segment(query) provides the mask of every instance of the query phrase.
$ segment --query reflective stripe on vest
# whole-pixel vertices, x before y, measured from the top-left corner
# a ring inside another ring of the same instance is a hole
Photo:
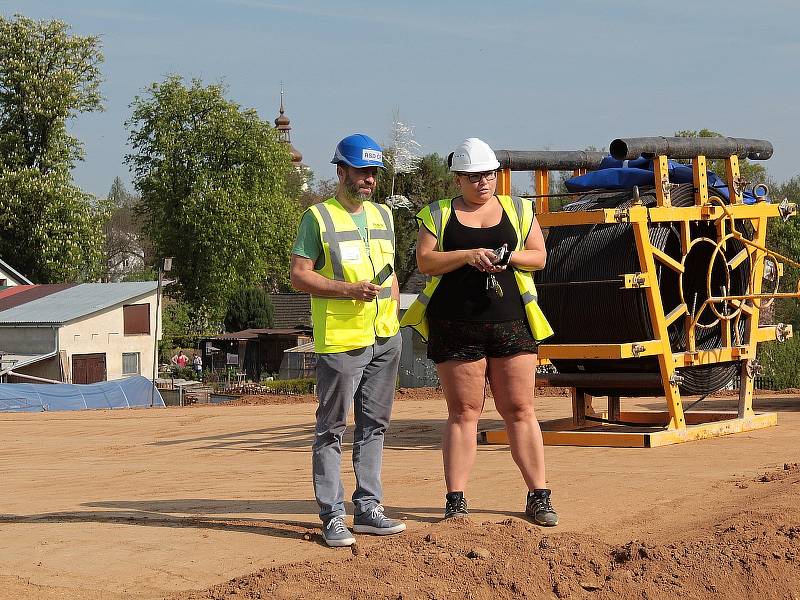
[[[352,283],[364,280],[370,281],[387,264],[393,264],[395,251],[393,222],[388,208],[368,202],[364,203],[367,225],[367,241],[363,240],[353,218],[336,199],[332,198],[309,209],[318,222],[324,262],[314,270],[328,279]],[[357,301],[350,298],[327,298],[311,296],[315,351],[319,353],[341,352],[373,345],[376,337],[389,337],[397,333],[399,326],[397,319],[397,303],[392,297],[393,276],[389,276],[374,302]]]

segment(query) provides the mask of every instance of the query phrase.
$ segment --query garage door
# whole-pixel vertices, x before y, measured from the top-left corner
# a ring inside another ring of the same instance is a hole
[[[72,356],[72,383],[77,384],[85,384],[94,383],[106,380],[106,355],[104,354],[77,354]]]

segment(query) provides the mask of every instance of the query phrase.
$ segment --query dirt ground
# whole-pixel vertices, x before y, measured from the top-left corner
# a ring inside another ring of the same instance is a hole
[[[467,493],[472,517],[464,522],[441,523],[444,489],[439,442],[446,412],[441,396],[433,390],[400,393],[387,439],[383,473],[386,513],[407,520],[408,532],[391,538],[359,536],[357,549],[328,549],[320,539],[309,473],[314,406],[307,398],[240,401],[238,405],[142,410],[0,415],[0,599],[211,598],[473,598],[763,598],[800,599],[800,395],[758,395],[756,410],[778,411],[778,427],[708,440],[652,449],[547,447],[548,481],[562,524],[546,531],[523,520],[524,486],[506,446],[481,446]],[[542,420],[570,415],[570,399],[556,396],[536,399]],[[664,409],[663,399],[623,400],[623,408]],[[489,399],[481,428],[498,428],[501,422]],[[734,408],[735,398],[705,400],[706,409]],[[354,487],[353,471],[345,459],[344,480],[348,494]]]

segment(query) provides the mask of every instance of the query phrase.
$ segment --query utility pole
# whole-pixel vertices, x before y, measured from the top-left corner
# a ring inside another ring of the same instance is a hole
[[[160,304],[164,273],[170,272],[172,264],[172,257],[165,257],[159,266],[155,318],[154,344],[153,359],[153,372],[150,403],[150,407],[154,407],[154,395],[156,387],[156,382],[158,371],[158,338],[160,318]]]

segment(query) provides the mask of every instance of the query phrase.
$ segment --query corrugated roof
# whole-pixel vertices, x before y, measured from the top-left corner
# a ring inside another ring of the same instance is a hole
[[[274,308],[273,328],[294,328],[300,326],[312,326],[311,313],[311,300],[309,294],[270,294],[270,298]]]
[[[0,311],[0,325],[11,324],[62,324],[153,292],[157,289],[157,281],[145,282],[91,283],[80,284],[5,310]]]
[[[314,342],[309,342],[304,344],[303,344],[284,350],[284,353],[305,353],[314,352]]]

